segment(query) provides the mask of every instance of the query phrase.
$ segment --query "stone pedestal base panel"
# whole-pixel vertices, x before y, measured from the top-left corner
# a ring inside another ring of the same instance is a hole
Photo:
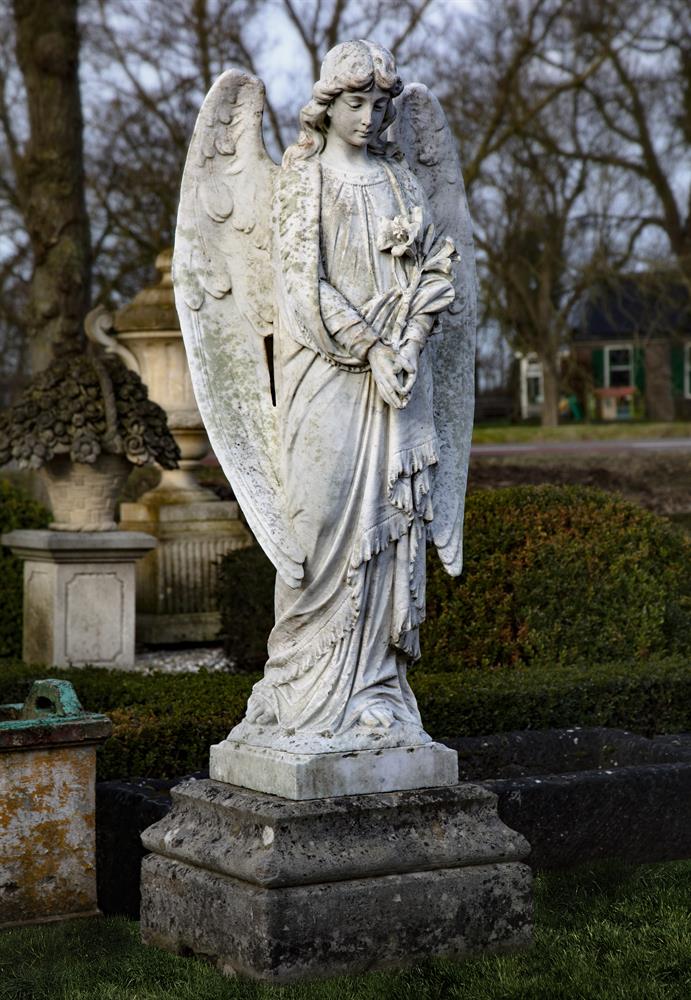
[[[117,668],[134,667],[135,635],[135,562],[156,545],[155,539],[143,533],[108,532],[65,532],[20,530],[4,535],[2,542],[24,561],[24,597],[23,658],[26,662],[60,666],[89,664]]]
[[[69,682],[46,680],[34,682],[25,703],[0,705],[0,927],[98,914],[95,862],[95,780],[96,746],[110,736],[111,724],[105,716],[83,711]]]
[[[452,785],[458,782],[458,760],[456,752],[436,743],[407,747],[314,754],[290,753],[269,748],[256,747],[226,738],[222,743],[211,746],[210,755],[210,778],[220,781],[294,800],[300,800]]]
[[[143,941],[180,954],[192,952],[214,962],[222,971],[278,983],[340,975],[409,964],[433,956],[462,957],[482,951],[504,951],[528,946],[531,938],[531,872],[523,862],[530,849],[524,839],[501,823],[496,813],[496,797],[478,786],[467,785],[296,802],[211,781],[190,782],[174,789],[172,812],[142,834],[144,845],[153,852],[143,861],[141,924]]]
[[[144,495],[139,502],[121,504],[121,529],[146,532],[157,538],[159,546],[137,565],[137,633],[139,641],[153,644],[188,641],[204,641],[218,639],[220,620],[216,600],[218,566],[220,559],[230,551],[249,545],[252,539],[240,520],[237,503],[220,500],[208,490],[198,487],[196,493],[158,489]]]
[[[94,915],[98,913],[96,894],[94,802],[95,747],[51,747],[32,750],[22,749],[1,753],[0,774],[0,927],[76,915]]]

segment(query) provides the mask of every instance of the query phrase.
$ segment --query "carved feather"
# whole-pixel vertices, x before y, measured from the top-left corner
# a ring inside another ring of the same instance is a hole
[[[433,492],[434,519],[431,526],[431,534],[445,569],[453,576],[461,573],[463,519],[474,406],[474,379],[476,304],[476,279],[472,229],[456,145],[442,109],[437,99],[423,84],[414,84],[406,87],[396,102],[397,118],[391,130],[393,139],[400,146],[413,172],[419,179],[428,197],[438,233],[451,237],[460,256],[454,275],[456,299],[442,319],[442,334],[431,339],[429,347],[434,353],[434,402],[435,424],[440,446],[440,459]]]
[[[304,555],[294,537],[281,485],[277,420],[272,402],[263,338],[273,332],[274,298],[271,252],[271,210],[274,180],[278,169],[265,151],[262,135],[264,87],[261,81],[245,72],[231,70],[223,74],[208,93],[197,120],[183,177],[173,264],[176,302],[198,405],[212,445],[253,532],[287,584],[298,586],[303,574]]]

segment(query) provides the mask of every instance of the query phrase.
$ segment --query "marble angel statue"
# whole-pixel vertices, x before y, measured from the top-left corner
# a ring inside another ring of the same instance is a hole
[[[463,511],[473,407],[475,280],[471,229],[457,154],[441,106],[424,85],[402,86],[392,55],[380,45],[359,39],[338,45],[327,54],[311,99],[300,114],[301,133],[278,167],[266,153],[262,138],[264,87],[259,79],[235,69],[224,73],[209,92],[198,119],[184,174],[174,256],[176,299],[198,403],[214,449],[255,536],[277,569],[275,618],[264,676],[255,686],[243,721],[229,735],[250,745],[304,753],[410,746],[428,743],[405,671],[419,655],[419,627],[425,615],[425,549],[430,540],[450,575],[461,572]],[[273,337],[274,403],[266,342]]]

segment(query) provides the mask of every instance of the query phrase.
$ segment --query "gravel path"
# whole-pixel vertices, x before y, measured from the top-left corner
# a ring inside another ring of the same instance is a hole
[[[201,669],[205,669],[210,672],[223,672],[234,673],[235,662],[227,658],[221,645],[211,646],[206,645],[201,647],[175,648],[163,648],[139,652],[136,656],[134,669],[145,674],[156,672],[175,673],[196,673]]]

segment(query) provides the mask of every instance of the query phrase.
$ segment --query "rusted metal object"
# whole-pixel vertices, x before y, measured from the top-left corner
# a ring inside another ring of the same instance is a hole
[[[24,704],[0,705],[0,927],[97,914],[95,856],[95,777],[96,747],[110,735],[112,725],[105,715],[85,713],[70,682],[49,679],[35,682]]]

